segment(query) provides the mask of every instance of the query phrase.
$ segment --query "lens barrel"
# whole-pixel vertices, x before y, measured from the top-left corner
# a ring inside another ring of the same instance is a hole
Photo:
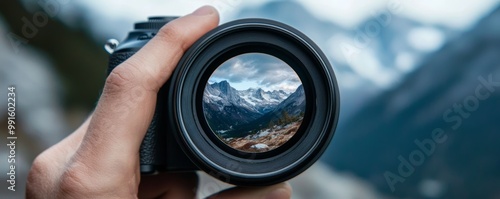
[[[164,171],[171,172],[202,170],[224,182],[245,186],[258,186],[274,184],[285,181],[301,173],[317,161],[330,142],[336,128],[339,114],[339,91],[333,69],[323,53],[308,37],[292,27],[275,21],[263,19],[242,19],[223,24],[204,35],[185,52],[167,83],[159,90],[155,112],[140,149],[140,168],[142,174],[150,174]],[[150,17],[148,21],[137,23],[124,41],[116,47],[110,57],[108,74],[117,66],[134,54],[156,35],[161,27],[177,17]],[[273,90],[278,84],[271,84],[269,80],[257,79],[264,75],[276,75],[272,79],[279,80],[284,72],[297,76],[289,81],[289,91]],[[258,89],[248,89],[244,91],[242,85],[259,85]],[[273,145],[272,139],[280,139],[277,145]],[[234,77],[239,69],[240,79]],[[242,83],[241,78],[246,79],[246,83]]]
[[[182,149],[195,165],[209,174],[223,181],[234,184],[249,186],[273,184],[287,180],[299,174],[313,164],[322,154],[330,142],[337,124],[339,112],[339,91],[333,70],[325,55],[321,51],[312,41],[299,31],[289,26],[275,21],[263,19],[242,19],[224,24],[209,32],[192,45],[182,58],[172,76],[167,99],[167,107],[169,123],[173,125],[177,132],[176,136]],[[283,61],[295,71],[302,83],[306,102],[304,116],[300,127],[293,137],[281,146],[273,150],[261,153],[246,152],[229,147],[213,131],[207,121],[203,106],[203,98],[206,86],[211,76],[224,62],[240,55],[255,53],[271,55]]]

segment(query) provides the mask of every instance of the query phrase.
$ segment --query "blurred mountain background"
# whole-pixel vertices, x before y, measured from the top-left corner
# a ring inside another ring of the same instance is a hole
[[[263,0],[248,2],[239,0],[203,1],[156,1],[144,2],[136,0],[128,2],[117,1],[44,0],[0,1],[0,82],[2,86],[15,85],[18,89],[18,115],[20,142],[19,147],[18,192],[13,193],[4,188],[0,189],[0,198],[24,198],[24,180],[34,156],[57,142],[78,126],[93,109],[104,81],[108,58],[102,46],[108,38],[123,39],[135,21],[142,21],[151,15],[183,15],[204,4],[212,4],[220,10],[223,22],[246,17],[268,18],[286,23],[305,33],[323,49],[333,66],[339,82],[341,97],[341,115],[338,128],[332,142],[320,161],[307,171],[291,181],[296,198],[500,198],[500,147],[497,143],[500,138],[500,87],[494,82],[500,82],[500,3],[493,0],[474,1],[361,1],[267,1]],[[203,175],[200,184],[200,197],[218,190],[204,189],[214,180]],[[29,39],[23,31],[27,20],[38,29]],[[48,14],[46,25],[33,23],[36,13]],[[0,145],[0,159],[6,161],[7,151],[5,145]],[[428,142],[441,129],[441,142]],[[6,164],[0,162],[0,171],[7,171]],[[53,12],[47,10],[47,3],[54,5]],[[221,189],[228,186],[215,181]],[[0,128],[6,129],[6,122],[1,122]],[[1,175],[2,187],[8,187]],[[6,90],[2,89],[0,94],[6,97]],[[0,113],[0,118],[6,118],[6,114]],[[7,105],[0,104],[4,111]]]
[[[400,196],[420,196],[418,187],[425,187],[428,182],[442,189],[428,196],[432,198],[438,195],[442,198],[496,198],[500,196],[500,160],[498,156],[500,147],[497,143],[500,138],[500,128],[498,121],[500,114],[500,36],[500,9],[496,9],[477,24],[473,29],[450,41],[437,51],[427,56],[416,70],[410,74],[397,86],[384,92],[363,105],[348,121],[340,125],[337,136],[324,160],[337,169],[356,173],[384,190],[389,191],[384,174],[387,170],[396,173],[399,161],[396,157],[400,155],[409,160],[412,151],[421,150],[413,141],[432,138],[432,132],[437,128],[443,129],[448,139],[443,143],[436,143],[435,152],[425,158],[425,162],[416,168],[415,173],[408,177],[405,182],[397,185],[395,195]],[[497,84],[489,89],[486,83],[492,80]],[[463,114],[454,108],[462,106]]]

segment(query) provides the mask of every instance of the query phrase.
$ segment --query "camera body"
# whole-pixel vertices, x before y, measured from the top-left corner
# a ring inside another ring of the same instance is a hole
[[[201,170],[222,181],[236,185],[251,186],[269,185],[285,181],[301,173],[318,160],[332,139],[337,124],[339,112],[339,92],[333,69],[328,61],[317,45],[296,29],[275,21],[263,19],[243,19],[224,24],[210,31],[193,44],[184,54],[170,78],[159,90],[155,111],[151,122],[140,148],[140,174],[148,175],[160,172],[179,172]],[[136,23],[135,27],[121,44],[108,43],[106,49],[111,53],[109,61],[108,74],[116,67],[130,57],[155,36],[161,27],[178,17],[150,17],[148,21]]]
[[[169,81],[160,90],[157,97],[157,102],[153,118],[141,145],[140,152],[140,170],[142,174],[152,174],[165,171],[190,171],[198,169],[184,153],[180,147],[175,137],[176,130],[173,126],[168,124],[168,119],[165,112],[165,104],[168,93]],[[137,52],[141,48],[152,38],[156,35],[159,29],[168,22],[178,17],[150,17],[147,22],[140,22],[135,24],[134,31],[131,31],[123,42],[115,48],[113,53],[110,56],[107,74],[109,75],[114,68]]]

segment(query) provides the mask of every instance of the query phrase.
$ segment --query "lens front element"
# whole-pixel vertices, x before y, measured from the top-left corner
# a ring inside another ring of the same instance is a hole
[[[303,120],[306,106],[305,93],[300,78],[290,66],[282,60],[270,55],[261,53],[246,53],[231,58],[223,63],[213,72],[206,85],[203,95],[203,110],[206,121],[215,135],[224,143],[230,147],[237,150],[250,153],[257,153],[270,151],[281,146],[293,137],[299,128]]]

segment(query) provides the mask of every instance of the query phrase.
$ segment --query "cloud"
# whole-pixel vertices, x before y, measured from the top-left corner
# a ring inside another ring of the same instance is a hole
[[[233,85],[240,86],[236,89],[244,89],[252,87],[257,87],[262,88],[265,90],[279,90],[279,89],[288,91],[296,89],[301,83],[300,79],[293,69],[281,60],[270,55],[258,53],[247,53],[232,58],[223,63],[212,75],[209,81],[214,82],[226,80]]]
[[[464,29],[469,28],[473,25],[486,14],[489,13],[499,5],[499,0],[483,0],[479,1],[461,0],[456,0],[452,1],[446,0],[423,0],[415,1],[393,0],[350,0],[352,1],[336,0],[325,1],[323,0],[297,0],[301,4],[313,14],[320,19],[331,21],[344,27],[349,28],[355,28],[365,21],[385,10],[389,10],[394,5],[400,6],[398,10],[395,14],[426,24],[444,26],[452,28]],[[452,7],[449,6],[452,2]]]

